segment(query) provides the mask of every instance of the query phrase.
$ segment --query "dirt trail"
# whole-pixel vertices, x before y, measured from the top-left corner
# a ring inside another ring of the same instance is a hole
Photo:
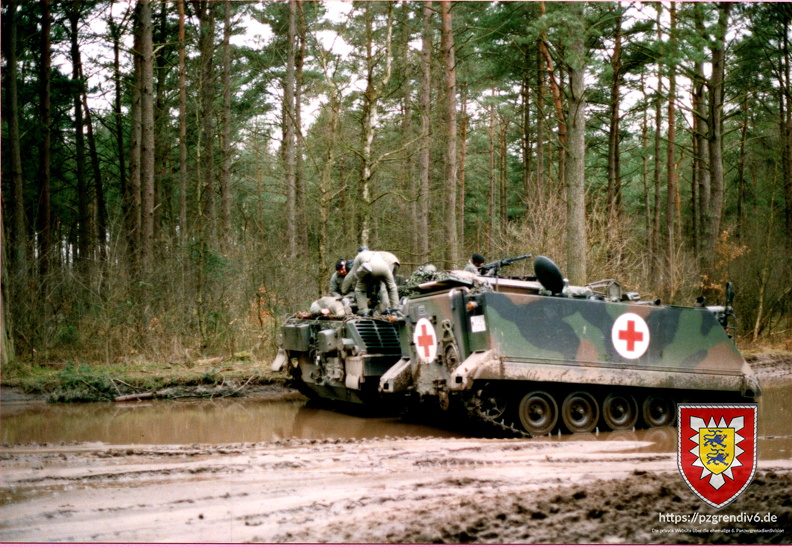
[[[646,451],[653,444],[624,438],[602,440],[583,435],[561,441],[549,439],[380,438],[371,440],[283,441],[268,443],[176,446],[80,444],[24,445],[0,448],[0,540],[6,542],[128,542],[471,543],[792,543],[792,459],[760,460],[755,480],[736,501],[717,512],[692,494],[679,475],[674,453]],[[773,516],[773,523],[675,524],[662,515]],[[763,381],[789,380],[792,358],[780,360],[758,360],[752,365]],[[660,436],[676,435],[676,429],[654,430]]]
[[[640,442],[554,442],[531,440],[454,439],[402,439],[296,442],[210,446],[119,446],[85,445],[6,448],[2,454],[2,497],[0,538],[15,542],[390,542],[394,543],[463,542],[511,543],[606,542],[653,543],[710,542],[718,537],[652,531],[679,528],[659,521],[659,512],[709,512],[680,480],[673,454],[621,453]],[[762,462],[757,480],[727,511],[774,512],[784,532],[724,536],[735,543],[780,542],[792,538],[792,460]]]

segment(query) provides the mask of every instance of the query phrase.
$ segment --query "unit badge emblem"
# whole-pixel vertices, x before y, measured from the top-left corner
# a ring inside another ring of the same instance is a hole
[[[678,433],[677,462],[680,473],[691,490],[707,503],[719,509],[734,501],[749,485],[755,473],[757,462],[757,404],[710,405],[680,404],[678,408]]]

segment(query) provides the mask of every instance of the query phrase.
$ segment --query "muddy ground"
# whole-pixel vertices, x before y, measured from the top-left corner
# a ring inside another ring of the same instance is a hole
[[[792,459],[761,460],[753,483],[734,503],[716,512],[690,491],[677,472],[675,454],[636,450],[650,445],[626,434],[623,439],[593,442],[585,436],[564,443],[551,439],[386,438],[366,440],[295,440],[249,444],[170,446],[84,444],[11,446],[0,449],[0,540],[4,542],[141,542],[544,543],[792,543]],[[752,365],[762,381],[788,381],[792,376],[792,357],[754,360]],[[694,515],[734,515],[738,522],[673,523],[671,519]],[[676,429],[657,430],[658,435],[676,435]],[[748,523],[757,516],[769,522]]]

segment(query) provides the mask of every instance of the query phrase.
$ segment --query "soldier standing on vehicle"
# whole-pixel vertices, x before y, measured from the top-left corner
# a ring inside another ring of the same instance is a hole
[[[370,314],[367,294],[370,289],[378,291],[381,283],[385,284],[386,291],[382,291],[383,301],[380,302],[380,310],[396,309],[399,303],[398,290],[395,280],[395,275],[398,270],[399,262],[398,258],[392,253],[383,251],[372,251],[362,247],[355,259],[351,269],[344,279],[342,286],[342,293],[345,294],[351,290],[354,282],[355,295],[359,314],[366,315]]]
[[[485,263],[485,258],[480,254],[474,253],[471,258],[467,265],[464,267],[464,271],[470,272],[475,274],[479,274],[480,272],[479,268]]]
[[[353,261],[348,261],[340,257],[335,264],[335,270],[330,279],[328,289],[330,295],[340,297],[344,295],[341,291],[344,279],[348,272],[348,268],[347,264]]]

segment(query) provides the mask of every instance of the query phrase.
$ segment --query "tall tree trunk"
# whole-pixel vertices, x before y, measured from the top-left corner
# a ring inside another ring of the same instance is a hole
[[[334,84],[330,76],[326,73],[326,79],[332,90],[329,98],[330,116],[327,138],[327,151],[320,175],[318,205],[319,220],[318,241],[318,256],[319,264],[324,265],[328,264],[328,237],[327,230],[321,228],[329,225],[330,219],[332,175],[335,166],[336,148],[336,136],[337,138],[341,106],[341,93]],[[319,291],[324,290],[324,282],[327,278],[327,273],[322,266],[322,271],[325,275],[321,276]]]
[[[154,200],[155,192],[155,148],[154,125],[154,65],[152,9],[150,0],[140,0],[141,50],[140,77],[141,91],[141,148],[141,266],[145,276],[150,276],[153,262],[155,206]]]
[[[526,207],[525,213],[526,217],[530,212],[527,206],[528,200],[531,190],[532,173],[534,168],[533,164],[531,134],[530,91],[530,79],[531,73],[528,67],[530,66],[531,50],[526,47],[524,57],[525,67],[521,83],[521,105],[522,109],[521,124],[521,149],[523,161],[522,176],[522,189],[521,198]]]
[[[669,276],[675,269],[675,225],[677,221],[676,212],[677,183],[675,142],[676,136],[676,114],[675,110],[676,104],[676,64],[672,62],[667,65],[669,70],[668,113],[667,150],[667,175],[666,226],[665,242],[666,256],[666,269]],[[672,1],[669,11],[670,21],[669,46],[671,51],[675,51],[677,39],[676,32],[677,21],[676,12],[676,6]],[[674,293],[672,289],[674,285],[671,279],[667,277],[666,286],[671,292],[667,294],[669,301],[673,301]]]
[[[430,161],[431,80],[431,63],[433,47],[432,34],[432,19],[433,15],[432,2],[428,0],[423,3],[420,90],[419,100],[420,104],[421,138],[420,145],[418,192],[416,196],[418,207],[418,223],[416,227],[418,234],[418,245],[416,253],[421,263],[429,262],[429,231]]]
[[[540,34],[539,47],[545,62],[546,71],[550,84],[555,108],[558,121],[559,161],[558,161],[560,185],[561,189],[565,187],[564,177],[566,172],[566,162],[567,134],[568,130],[561,94],[561,87],[556,80],[554,64],[547,45],[547,40],[546,33]],[[545,4],[544,0],[540,0],[540,13],[543,17],[546,12]]]
[[[51,99],[50,95],[51,69],[51,27],[50,4],[49,0],[40,0],[41,10],[41,31],[39,75],[39,122],[41,126],[41,135],[39,151],[37,180],[38,184],[38,206],[37,229],[39,237],[39,270],[44,282],[50,271],[50,266],[53,261],[53,248],[51,206]]]
[[[566,233],[568,278],[572,284],[581,285],[585,283],[587,263],[586,257],[587,247],[585,188],[585,110],[586,106],[585,89],[585,30],[583,26],[584,8],[582,3],[569,3],[570,15],[570,42],[567,65],[569,69],[568,116],[568,158],[566,164],[565,179],[567,187],[567,222]]]
[[[499,145],[498,149],[499,153],[498,168],[500,208],[499,209],[499,228],[500,232],[499,236],[502,237],[507,233],[508,213],[508,189],[507,166],[507,159],[508,155],[507,146],[508,128],[509,124],[505,117],[498,115],[499,127]]]
[[[114,84],[113,113],[116,154],[116,159],[118,163],[118,177],[122,200],[122,213],[127,228],[129,228],[129,191],[127,184],[126,158],[127,154],[124,141],[122,102],[122,93],[120,62],[121,38],[121,28],[116,24],[111,15],[109,21],[109,28],[113,43],[113,76]]]
[[[457,132],[456,109],[456,83],[454,41],[450,0],[441,0],[442,35],[442,55],[445,67],[445,84],[446,128],[445,173],[446,203],[445,242],[447,246],[445,257],[445,269],[452,269],[457,267],[459,252],[458,248],[457,205]]]
[[[215,242],[217,235],[215,167],[215,140],[214,101],[215,97],[214,52],[215,17],[214,8],[214,2],[210,0],[201,0],[194,3],[200,22],[199,50],[201,67],[200,88],[201,146],[199,152],[201,156],[200,164],[202,186],[199,192],[202,210],[202,236],[207,243]]]
[[[178,26],[179,52],[179,156],[180,160],[179,173],[179,230],[180,240],[183,245],[187,240],[187,127],[186,63],[185,18],[185,0],[177,0],[179,21]]]
[[[608,160],[607,169],[608,191],[608,206],[611,226],[617,225],[621,211],[620,135],[620,118],[622,66],[621,57],[621,36],[622,10],[621,6],[616,6],[614,40],[614,47],[611,58],[611,67],[613,74],[613,78],[611,86],[610,113],[610,120],[608,140]]]
[[[653,212],[653,222],[651,236],[650,252],[651,267],[650,278],[655,279],[660,279],[662,284],[662,275],[660,271],[660,253],[661,249],[660,242],[661,234],[660,230],[661,210],[660,204],[661,200],[661,142],[662,120],[662,71],[663,59],[659,58],[657,64],[657,88],[655,98],[655,124],[654,147],[654,170],[653,183],[654,189]],[[661,23],[662,11],[662,3],[656,3],[657,13],[656,24],[658,44],[662,41],[662,27]]]
[[[221,204],[221,229],[222,237],[229,241],[231,235],[231,192],[230,188],[232,147],[230,142],[231,138],[231,57],[230,48],[231,26],[231,0],[224,0],[224,9],[222,77],[223,87],[222,127],[222,166],[220,180]]]
[[[85,126],[91,165],[94,181],[94,187],[96,206],[96,219],[94,243],[97,247],[96,252],[97,256],[100,261],[105,261],[107,257],[107,212],[103,179],[100,160],[94,132],[90,110],[88,106],[87,93],[84,85],[83,87],[82,96],[82,105],[85,113],[84,126]],[[84,82],[84,77],[81,72],[80,77]]]
[[[4,282],[0,284],[0,367],[5,368],[15,356],[15,351],[13,335],[12,318],[6,303],[9,300],[10,292],[8,283]],[[5,280],[9,279],[8,264],[6,251],[7,247],[5,239],[4,222],[2,211],[2,207],[0,207],[0,276]]]
[[[78,38],[79,10],[79,0],[73,0],[68,15],[70,26],[70,50],[72,65],[73,96],[72,101],[74,110],[75,154],[75,175],[77,186],[78,218],[78,261],[82,273],[87,273],[88,261],[90,257],[92,245],[90,236],[91,226],[89,207],[90,195],[89,197],[86,170],[86,157],[82,102],[81,61]]]
[[[709,121],[710,127],[708,143],[709,157],[710,188],[711,192],[709,204],[709,208],[705,211],[707,228],[706,233],[707,237],[704,252],[704,265],[703,272],[711,282],[715,280],[715,259],[724,199],[723,132],[723,108],[725,65],[725,39],[732,2],[720,2],[718,6],[718,23],[714,46],[711,51],[712,71],[709,84],[710,93],[709,102]]]
[[[498,216],[496,212],[497,193],[495,161],[496,156],[495,151],[496,133],[495,126],[495,105],[493,100],[489,107],[489,113],[488,136],[489,140],[488,163],[488,177],[489,181],[488,204],[488,213],[489,221],[486,232],[487,248],[487,254],[492,255],[495,250],[495,246],[494,242],[497,237],[498,229]]]
[[[653,269],[653,261],[651,243],[651,232],[652,228],[649,180],[649,140],[648,129],[649,125],[648,114],[648,108],[644,108],[642,116],[641,131],[642,155],[642,176],[644,200],[644,223],[647,245],[646,250],[650,257],[649,271]],[[646,88],[645,76],[641,72],[641,88],[645,104],[649,105],[649,97]]]
[[[537,113],[536,130],[537,134],[536,141],[537,145],[536,156],[536,186],[537,196],[544,195],[546,190],[545,175],[545,127],[544,104],[545,83],[544,60],[540,48],[537,48],[537,82],[536,105]]]
[[[783,77],[785,81],[781,88],[781,102],[786,105],[785,114],[781,119],[783,144],[786,158],[783,171],[783,187],[785,207],[786,233],[786,242],[787,256],[792,258],[792,71],[790,57],[790,43],[789,39],[790,21],[790,13],[788,9],[783,9],[783,38],[782,49]],[[787,285],[792,287],[792,262],[788,257],[787,267]]]
[[[5,117],[8,124],[8,132],[10,163],[10,175],[12,188],[10,241],[12,271],[20,274],[26,266],[28,253],[26,221],[24,198],[24,184],[22,168],[20,134],[18,100],[18,77],[17,54],[18,40],[17,9],[18,2],[13,0],[8,3],[6,19],[7,59],[7,79],[5,96],[6,102],[6,112]]]
[[[696,182],[695,192],[697,197],[694,219],[696,223],[694,231],[694,248],[700,258],[700,268],[703,272],[708,237],[707,234],[708,224],[706,220],[706,213],[709,209],[711,189],[710,183],[708,134],[710,130],[709,119],[707,111],[707,94],[706,81],[703,62],[697,61],[693,68],[693,96],[694,126],[694,171]],[[699,36],[704,37],[705,33],[703,7],[696,3],[693,8],[694,24]]]
[[[458,169],[458,216],[457,220],[458,232],[458,240],[463,246],[465,242],[465,221],[466,217],[465,213],[466,199],[466,167],[467,153],[468,111],[468,89],[466,85],[462,90],[461,97],[462,102],[461,106],[460,137],[459,135],[460,144]]]
[[[134,77],[131,94],[130,123],[129,164],[130,171],[127,200],[127,211],[129,255],[130,264],[134,272],[138,273],[140,265],[141,219],[141,119],[142,61],[140,53],[142,45],[142,40],[140,18],[141,4],[137,3],[134,8],[133,25],[134,44],[133,49],[133,71]]]
[[[302,98],[304,71],[304,65],[307,41],[303,2],[297,2],[297,47],[295,51],[295,74],[294,99],[295,155],[295,193],[298,249],[304,254],[308,255],[308,216],[306,196],[305,166],[303,160],[304,138],[302,132]]]
[[[745,204],[747,195],[747,187],[745,174],[746,156],[746,143],[749,124],[749,93],[747,89],[744,93],[741,110],[743,118],[741,126],[740,135],[737,182],[738,186],[737,207],[736,236],[738,240],[742,240],[744,233]]]
[[[372,195],[372,185],[375,167],[375,161],[373,157],[373,143],[377,127],[378,106],[382,92],[388,85],[392,72],[392,56],[391,52],[392,36],[392,14],[393,6],[392,2],[388,2],[388,9],[385,44],[382,55],[374,53],[373,18],[370,11],[373,4],[367,3],[363,4],[366,29],[365,75],[366,87],[363,97],[361,137],[361,171],[359,183],[360,210],[359,231],[359,243],[366,246],[370,245],[372,225],[372,206],[374,199]],[[375,69],[384,61],[385,66],[383,74],[375,75]]]
[[[286,189],[286,222],[287,254],[290,259],[296,258],[298,249],[297,232],[296,174],[295,125],[294,103],[295,87],[296,34],[297,4],[296,0],[289,0],[289,4],[287,48],[287,59],[285,79],[283,83],[282,130],[283,137],[282,152]]]

